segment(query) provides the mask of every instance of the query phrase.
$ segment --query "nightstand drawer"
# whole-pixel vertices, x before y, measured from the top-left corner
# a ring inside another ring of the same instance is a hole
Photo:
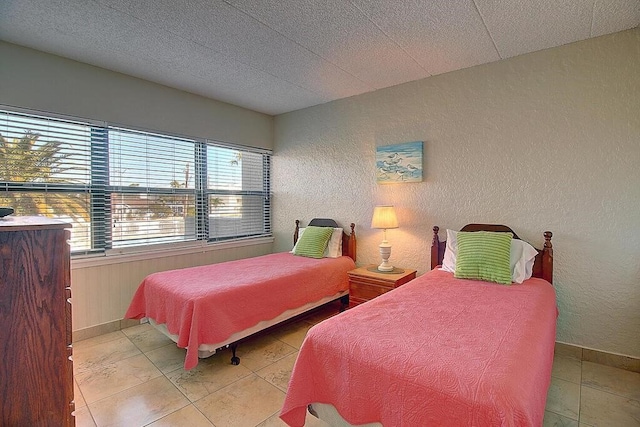
[[[416,270],[406,270],[398,268],[396,272],[390,273],[378,272],[375,265],[370,265],[352,270],[348,273],[350,290],[350,306],[352,307],[375,298],[408,282],[416,277]]]
[[[354,275],[350,275],[350,282],[383,287],[387,288],[392,289],[397,286],[394,281],[384,280],[372,277],[366,277]]]
[[[350,283],[350,295],[357,299],[369,300],[374,298],[393,289],[390,285],[383,286],[366,283],[361,282],[356,279],[352,279]]]

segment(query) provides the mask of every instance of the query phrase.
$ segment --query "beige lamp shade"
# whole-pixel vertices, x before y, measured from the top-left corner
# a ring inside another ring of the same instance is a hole
[[[371,228],[380,229],[385,229],[398,228],[398,223],[394,207],[392,206],[376,206],[374,209],[373,215],[371,223]]]

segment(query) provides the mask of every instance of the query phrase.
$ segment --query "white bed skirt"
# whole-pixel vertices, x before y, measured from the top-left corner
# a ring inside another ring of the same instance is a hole
[[[318,301],[306,304],[300,307],[286,311],[280,315],[268,321],[262,321],[255,325],[247,329],[233,334],[225,341],[218,343],[213,343],[201,344],[198,349],[198,358],[206,358],[212,356],[218,349],[229,346],[231,344],[265,329],[318,307],[332,301],[349,294],[348,289],[332,296],[326,297]],[[151,318],[147,318],[150,324],[175,342],[178,342],[178,336],[170,333],[165,324],[159,324]]]

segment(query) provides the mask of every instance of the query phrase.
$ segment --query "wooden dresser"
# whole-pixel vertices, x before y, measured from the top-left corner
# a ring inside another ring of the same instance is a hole
[[[70,267],[69,224],[42,217],[11,217],[0,218],[0,426],[74,426],[73,377],[71,338]]]
[[[416,278],[416,270],[396,268],[394,272],[387,273],[375,271],[376,265],[370,265],[358,268],[348,272],[350,289],[349,304],[352,307],[372,299],[380,295],[396,288]]]

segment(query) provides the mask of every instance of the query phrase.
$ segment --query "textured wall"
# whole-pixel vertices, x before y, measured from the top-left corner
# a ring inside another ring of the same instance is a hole
[[[420,274],[428,269],[432,225],[457,229],[469,222],[507,223],[522,237],[540,248],[545,230],[554,231],[556,289],[559,308],[558,341],[640,358],[640,123],[640,29],[636,29],[421,80],[276,117],[273,170],[275,250],[280,251],[290,248],[290,222],[300,218],[305,225],[314,216],[334,217],[344,225],[355,221],[359,240],[358,264],[377,262],[381,231],[369,229],[374,204],[395,204],[401,228],[387,231],[393,247],[391,261],[399,266],[418,268]],[[410,184],[380,185],[375,184],[375,146],[424,140],[424,182]]]

